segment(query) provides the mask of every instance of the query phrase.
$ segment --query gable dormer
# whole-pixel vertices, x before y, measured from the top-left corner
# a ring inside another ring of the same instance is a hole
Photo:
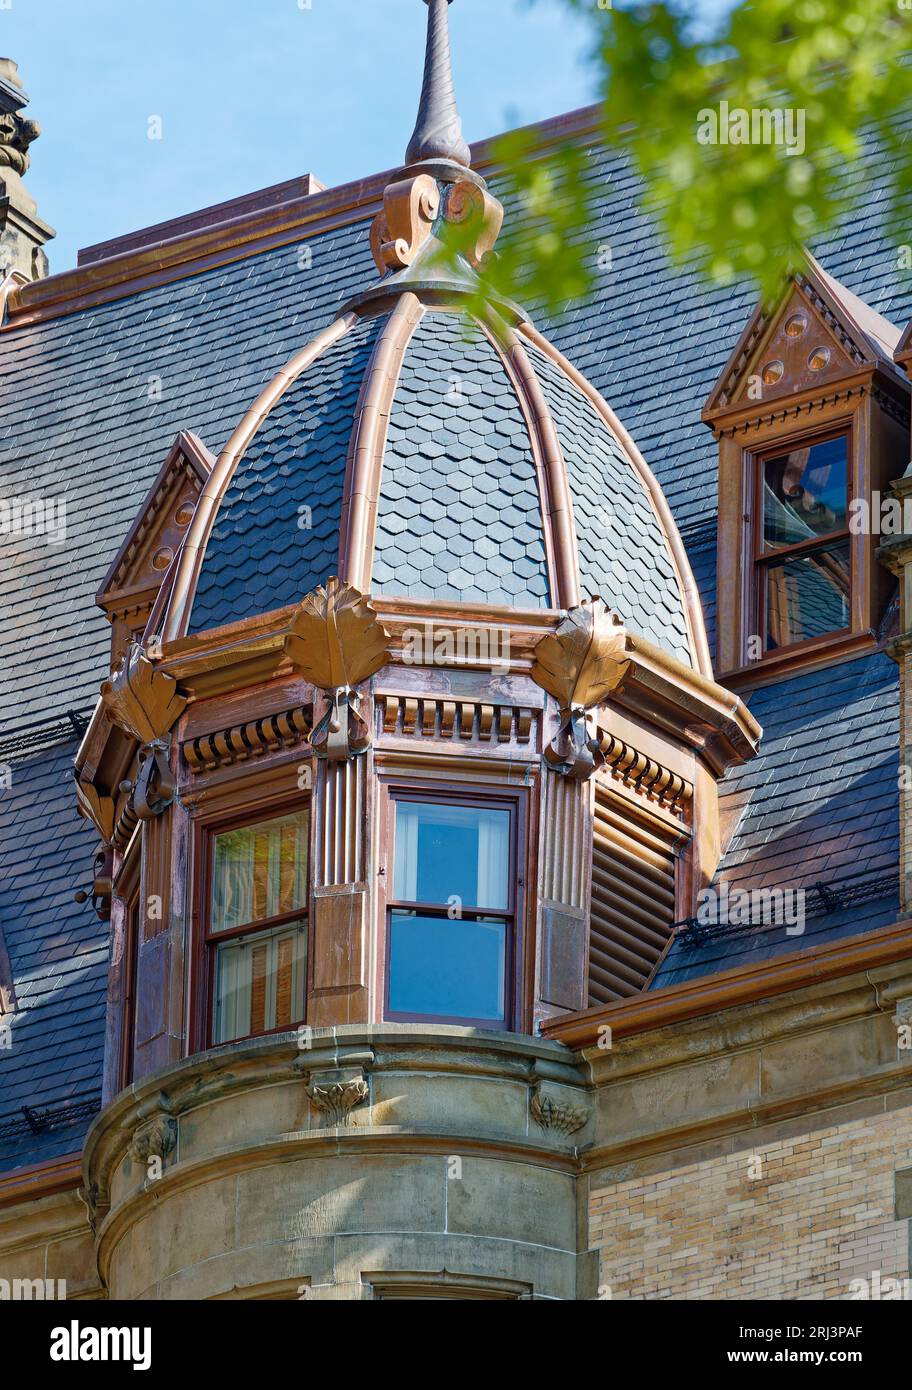
[[[810,255],[804,268],[787,281],[773,306],[758,305],[711,394],[702,416],[719,442],[719,503],[717,669],[721,679],[745,686],[760,684],[805,667],[824,664],[874,647],[894,582],[874,557],[880,535],[872,520],[880,494],[903,469],[909,429],[909,384],[893,360],[900,331],[825,272]]]
[[[162,583],[184,539],[200,495],[215,461],[214,457],[198,437],[189,431],[180,431],[176,438],[121,547],[111,565],[96,596],[96,604],[103,609],[112,625],[112,667],[116,665],[132,638],[141,636]]]

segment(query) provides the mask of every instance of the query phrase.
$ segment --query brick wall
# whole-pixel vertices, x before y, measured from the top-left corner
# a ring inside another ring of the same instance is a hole
[[[912,1106],[801,1134],[753,1137],[748,1148],[742,1136],[726,1142],[730,1151],[672,1165],[668,1159],[643,1160],[619,1172],[593,1174],[590,1180],[590,1245],[600,1250],[600,1293],[603,1298],[848,1299],[850,1282],[879,1270],[883,1279],[909,1277],[908,1222],[894,1220],[894,1174],[912,1163]]]

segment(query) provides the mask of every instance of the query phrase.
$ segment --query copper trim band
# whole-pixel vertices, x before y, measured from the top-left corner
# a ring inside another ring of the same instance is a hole
[[[426,310],[414,293],[406,293],[397,302],[375,345],[362,385],[349,447],[340,527],[339,578],[363,593],[369,593],[372,577],[374,540],[380,485],[392,406],[407,347]]]
[[[712,680],[713,672],[700,597],[688,557],[666,498],[655,476],[629,433],[596,388],[545,338],[526,320],[520,326],[520,331],[555,363],[582,390],[608,426],[639,476],[655,513],[669,550],[683,596],[692,656],[701,674]]]
[[[785,993],[912,958],[912,922],[905,920],[871,932],[780,957],[692,979],[608,1005],[542,1023],[541,1035],[576,1049],[598,1046],[601,1025],[610,1025],[614,1039],[625,1038]]]
[[[240,422],[219,457],[203,490],[178,560],[162,634],[162,642],[168,642],[185,635],[200,570],[214,520],[240,459],[267,416],[284,393],[314,360],[348,333],[358,320],[357,314],[348,313],[320,333],[279,371]]]

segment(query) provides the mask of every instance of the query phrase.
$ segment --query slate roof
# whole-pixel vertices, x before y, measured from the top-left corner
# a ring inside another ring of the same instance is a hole
[[[331,320],[340,306],[376,277],[363,221],[313,236],[311,266],[295,245],[281,247],[110,303],[0,335],[0,495],[64,496],[68,505],[66,544],[51,548],[40,538],[4,540],[0,552],[0,736],[23,723],[93,704],[107,664],[108,629],[92,598],[179,429],[193,429],[216,454],[258,393],[287,359]],[[599,190],[596,220],[578,233],[596,261],[605,244],[614,253],[592,301],[552,320],[536,314],[537,325],[602,392],[631,432],[665,490],[688,546],[711,630],[714,606],[716,446],[698,414],[755,304],[752,287],[709,288],[687,271],[670,271],[653,228],[635,211],[635,180],[621,162],[591,150],[591,178]],[[87,880],[94,837],[76,817],[66,780],[74,743],[16,764],[13,789],[0,791],[0,914],[23,1011],[13,1052],[0,1055],[0,1122],[22,1104],[38,1107],[97,1090],[102,1046],[107,932],[70,894]],[[765,872],[764,845],[809,879],[854,862],[855,847],[872,863],[871,822],[883,828],[882,854],[895,870],[896,672],[883,656],[856,661],[757,693],[750,704],[769,731],[763,753],[740,777],[750,803],[726,861],[745,875]],[[912,284],[882,228],[884,175],[873,161],[874,187],[843,232],[814,248],[824,268],[899,326],[912,319]],[[0,1170],[78,1146],[76,1126],[0,1151]],[[703,968],[723,968],[738,948],[729,940]],[[668,957],[660,983],[692,967]],[[875,913],[845,924],[852,932],[883,919]],[[826,717],[841,721],[841,737],[823,736]],[[838,828],[838,848],[819,835],[827,822]],[[887,919],[896,908],[891,899],[879,908]],[[820,933],[843,930],[831,917]],[[854,776],[844,775],[849,746]],[[802,751],[810,733],[814,757]]]
[[[620,614],[631,628],[688,665],[692,665],[684,605],[673,563],[661,529],[644,488],[603,420],[580,390],[550,360],[544,352],[533,345],[528,348],[556,426],[568,473],[578,545],[582,596],[601,596]]]
[[[190,632],[198,632],[271,611],[299,601],[337,572],[342,500],[349,443],[360,389],[376,339],[386,320],[384,316],[359,324],[321,355],[285,393],[267,417],[242,458],[219,512],[208,544],[191,613]]]
[[[10,959],[18,1008],[8,1019],[10,1046],[0,1045],[0,1171],[77,1150],[100,1099],[109,930],[91,910],[74,902],[75,891],[89,886],[97,835],[73,813],[73,760],[77,744],[72,740],[10,763],[12,786],[0,793],[0,926]],[[22,1107],[37,1111],[82,1106],[80,1119],[69,1125],[61,1113],[58,1127],[47,1128],[38,1116],[39,1133],[34,1133]]]
[[[477,328],[452,313],[428,313],[419,324],[406,353],[393,405],[379,498],[373,588],[380,593],[492,603],[528,608],[550,606],[539,492],[528,430],[516,394],[496,351]]]

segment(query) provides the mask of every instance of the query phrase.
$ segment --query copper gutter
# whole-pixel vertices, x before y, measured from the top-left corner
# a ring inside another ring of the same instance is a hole
[[[406,293],[399,298],[375,345],[361,388],[350,443],[340,526],[339,577],[361,592],[368,593],[371,585],[377,510],[388,431],[393,402],[407,346],[426,310],[414,293]]]
[[[202,492],[192,521],[180,553],[162,633],[162,642],[168,642],[184,635],[189,621],[190,610],[209,536],[219,507],[234,475],[237,464],[263,422],[284,393],[317,357],[347,334],[358,320],[357,314],[349,313],[338,319],[319,334],[278,372],[243,418],[220,455]]]
[[[704,976],[602,1007],[544,1022],[540,1034],[578,1050],[597,1046],[607,1025],[615,1041],[813,985],[912,958],[912,921],[905,920],[866,934],[810,948],[783,957]]]
[[[0,1209],[22,1202],[30,1202],[78,1187],[82,1183],[81,1152],[75,1152],[67,1155],[0,1175]]]
[[[520,331],[558,366],[586,396],[612,432],[637,473],[646,491],[668,546],[684,599],[685,613],[692,655],[701,673],[712,680],[713,672],[700,597],[687,554],[666,498],[658,482],[631,436],[608,404],[592,384],[541,334],[526,320],[520,326]]]

